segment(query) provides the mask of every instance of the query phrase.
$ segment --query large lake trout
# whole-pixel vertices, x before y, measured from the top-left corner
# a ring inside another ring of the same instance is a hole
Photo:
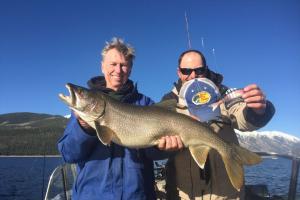
[[[209,152],[211,148],[215,149],[221,156],[225,165],[228,175],[233,186],[238,190],[242,187],[244,180],[244,174],[243,165],[251,165],[259,163],[261,159],[258,155],[246,149],[232,143],[227,143],[219,137],[206,125],[195,120],[190,117],[159,106],[139,106],[122,103],[110,97],[106,94],[99,91],[91,90],[71,84],[65,85],[69,91],[70,96],[59,94],[60,98],[75,112],[92,127],[96,130],[97,135],[99,139],[103,144],[108,145],[112,142],[131,148],[144,148],[157,145],[161,137],[169,135],[176,135],[180,137],[185,147],[189,149],[192,156],[202,170]]]

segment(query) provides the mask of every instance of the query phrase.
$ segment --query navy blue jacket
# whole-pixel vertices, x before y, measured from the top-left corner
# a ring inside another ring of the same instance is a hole
[[[105,146],[99,141],[97,137],[85,133],[79,124],[73,113],[63,135],[58,143],[58,147],[65,162],[72,163],[77,163],[77,170],[78,174],[73,188],[72,199],[77,200],[97,200],[101,199],[106,200],[151,200],[155,199],[154,184],[153,159],[161,159],[166,158],[167,153],[161,152],[155,147],[143,149],[132,149],[123,147],[113,143],[109,146]],[[138,93],[135,86],[131,87],[130,92],[126,91],[129,95],[122,95],[121,101],[133,104],[145,106],[153,104],[153,102],[150,98]],[[102,91],[106,92],[110,95],[110,91],[106,91],[102,87]],[[99,77],[97,77],[96,82],[99,81]],[[100,78],[101,81],[103,82],[103,78]]]

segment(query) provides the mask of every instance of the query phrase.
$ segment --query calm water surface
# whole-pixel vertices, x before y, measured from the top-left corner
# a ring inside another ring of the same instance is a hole
[[[60,157],[45,157],[47,158],[39,157],[0,157],[0,200],[39,200],[43,199],[46,190],[49,177],[56,166],[63,162]]]

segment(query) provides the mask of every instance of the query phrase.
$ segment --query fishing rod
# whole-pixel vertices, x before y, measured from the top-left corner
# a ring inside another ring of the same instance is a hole
[[[188,19],[187,13],[185,10],[185,21],[186,29],[187,39],[188,45],[188,49],[192,49],[191,39],[190,34],[189,20]],[[216,70],[218,65],[217,61],[217,58],[215,50],[215,48],[212,48],[213,61],[216,68]],[[202,50],[204,53],[206,49],[205,46],[204,37],[201,37],[201,42]]]
[[[213,59],[214,61],[214,65],[216,69],[216,71],[218,71],[218,67],[217,58],[215,50],[215,48],[212,48]]]
[[[186,10],[185,12],[185,17],[186,29],[187,35],[188,45],[188,49],[191,49],[192,48],[191,43],[189,29],[188,21],[187,16]]]
[[[43,140],[43,157],[42,172],[42,194],[41,192],[42,197],[41,199],[45,198],[44,197],[45,181],[45,170],[46,164],[46,160],[45,156],[46,154],[45,150],[46,152],[46,147],[45,140]],[[39,131],[40,129],[40,134],[42,134],[42,132],[40,128]]]
[[[188,49],[192,49],[191,40],[189,28],[189,24],[186,10],[185,12],[185,19],[186,29],[187,37],[188,45]],[[201,37],[201,45],[203,50],[205,50],[204,39],[204,37]]]

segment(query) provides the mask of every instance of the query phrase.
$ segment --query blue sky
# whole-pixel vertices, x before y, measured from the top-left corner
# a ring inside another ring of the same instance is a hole
[[[32,112],[65,115],[69,113],[69,109],[58,99],[58,93],[68,93],[64,86],[67,81],[84,86],[89,78],[100,74],[100,52],[105,42],[116,36],[122,38],[136,48],[136,58],[131,78],[138,83],[139,90],[158,102],[162,95],[170,90],[173,82],[177,79],[176,71],[178,55],[188,48],[185,19],[185,10],[188,16],[192,48],[203,51],[207,59],[209,67],[224,75],[224,84],[230,87],[243,87],[252,83],[257,83],[263,90],[276,107],[276,114],[272,120],[263,130],[273,130],[282,131],[300,137],[300,129],[299,122],[300,108],[298,104],[300,97],[300,1],[294,0],[231,0],[225,1],[217,0],[159,1],[133,0],[107,1],[60,1],[0,0],[0,81],[2,90],[0,100],[0,114],[14,112]],[[211,52],[215,48],[215,55]],[[202,37],[204,42],[202,46]]]

